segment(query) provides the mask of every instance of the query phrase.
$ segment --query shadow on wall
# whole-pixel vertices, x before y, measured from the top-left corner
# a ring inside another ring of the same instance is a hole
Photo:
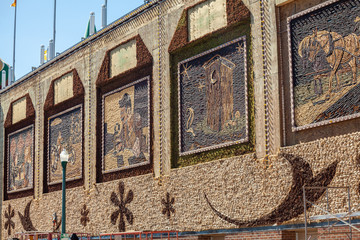
[[[270,213],[258,219],[250,221],[243,221],[231,218],[220,212],[213,206],[205,193],[204,196],[209,206],[216,215],[227,222],[237,225],[239,227],[249,227],[265,225],[279,224],[283,222],[288,221],[302,214],[304,210],[303,203],[303,186],[310,187],[327,187],[333,179],[336,173],[338,161],[334,161],[325,169],[315,176],[308,162],[306,162],[303,158],[295,156],[291,154],[282,154],[279,156],[286,159],[291,164],[293,179],[291,189],[288,195],[278,207]],[[307,197],[310,202],[316,202],[322,196],[326,189],[308,189],[306,192]],[[306,207],[309,209],[311,205],[308,203]]]

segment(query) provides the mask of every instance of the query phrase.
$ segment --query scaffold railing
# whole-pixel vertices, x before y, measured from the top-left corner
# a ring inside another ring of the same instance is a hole
[[[178,240],[178,231],[138,231],[134,232],[129,232],[109,233],[103,233],[99,234],[99,239],[102,240],[152,240],[156,239],[157,240]]]
[[[20,240],[38,240],[42,239],[51,240],[56,240],[54,239],[60,240],[61,238],[61,233],[57,232],[36,231],[27,231],[29,232],[16,233],[15,236],[17,238]],[[76,234],[79,239],[80,240],[90,240],[91,238],[91,234],[89,233],[83,233],[79,232],[77,233],[73,233],[71,234]]]
[[[303,186],[303,199],[304,207],[305,229],[305,240],[311,240],[313,236],[308,234],[308,222],[313,221],[317,221],[326,220],[328,224],[326,226],[324,232],[315,234],[318,236],[323,235],[340,234],[344,234],[351,240],[353,235],[352,230],[360,232],[360,229],[352,224],[351,219],[356,216],[360,216],[360,212],[353,212],[351,208],[351,204],[350,189],[349,187],[307,187]],[[348,211],[344,213],[335,213],[331,212],[330,208],[329,199],[329,189],[339,190],[340,189],[345,189],[347,193],[347,200],[348,204],[347,205]],[[321,191],[325,189],[326,205],[326,209],[312,202],[307,199],[306,190],[317,190],[317,189]],[[331,230],[340,222],[346,226],[350,229],[346,232],[331,232]],[[327,215],[319,215],[311,217],[308,216],[307,208],[311,206],[312,207]],[[335,222],[330,223],[330,220],[332,220]]]

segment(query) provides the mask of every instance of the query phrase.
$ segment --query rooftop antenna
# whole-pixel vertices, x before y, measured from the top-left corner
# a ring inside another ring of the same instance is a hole
[[[45,54],[45,46],[43,45],[41,45],[40,50],[40,65],[44,64]]]
[[[7,81],[6,76],[6,71],[4,70],[2,70],[2,76],[1,80],[2,78],[1,86],[2,84],[1,88],[4,89],[6,86],[6,79]]]
[[[102,28],[105,28],[107,25],[107,0],[105,0],[105,4],[102,5]]]
[[[13,67],[10,67],[9,75],[7,84],[5,85],[7,86],[13,83],[14,81],[14,71]]]
[[[17,5],[16,0],[14,0],[14,3],[10,6],[15,7],[14,24],[14,30],[13,47],[13,62],[11,78],[10,77],[9,82],[15,82],[15,52],[16,44],[15,46],[16,42],[16,27]]]
[[[47,61],[48,61],[52,60],[55,56],[54,43],[53,39],[50,39],[49,42],[49,46],[47,52]]]

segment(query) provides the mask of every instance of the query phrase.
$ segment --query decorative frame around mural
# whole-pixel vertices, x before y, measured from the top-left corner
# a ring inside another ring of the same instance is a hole
[[[83,108],[82,104],[80,104],[75,106],[58,113],[48,118],[47,124],[48,128],[47,135],[47,145],[48,143],[47,152],[47,183],[49,186],[58,184],[62,182],[61,180],[54,182],[50,182],[50,168],[51,164],[50,151],[50,121],[55,118],[65,114],[74,110],[79,109],[80,111],[81,123],[81,127],[80,131],[81,135],[81,148],[82,152],[80,156],[81,165],[80,170],[80,176],[66,179],[66,182],[74,181],[75,180],[79,180],[83,178],[83,145],[84,147],[83,138],[83,127],[84,129],[83,122]]]
[[[149,156],[149,157],[148,161],[136,164],[123,167],[110,170],[104,170],[105,168],[105,163],[104,165],[105,159],[105,137],[104,133],[105,131],[104,127],[105,121],[105,99],[106,97],[119,92],[128,88],[134,86],[139,83],[146,81],[147,85],[148,103],[147,112],[148,110],[147,118],[148,116],[147,122],[148,120],[148,136],[150,140],[151,129],[150,126],[150,117],[151,119],[150,110],[150,101],[150,76],[146,76],[146,77],[140,79],[123,86],[120,87],[114,90],[102,95],[102,147],[102,153],[101,157],[102,165],[102,172],[103,174],[115,172],[127,169],[133,168],[150,164],[151,160],[151,152],[150,154],[151,146],[151,141],[149,141],[147,148]]]
[[[189,26],[188,15],[189,17],[188,11],[193,8],[209,0],[201,0],[195,4],[184,9],[175,32],[172,38],[168,49],[169,53],[172,53],[180,50],[184,47],[189,44],[194,43],[201,39],[207,38],[215,33],[219,33],[226,29],[239,23],[239,22],[246,21],[250,18],[250,12],[244,3],[240,0],[226,0],[227,26],[208,33],[200,38],[189,41]]]
[[[150,76],[150,82],[149,86],[150,90],[150,116],[153,111],[152,100],[152,81],[151,81],[153,73],[153,58],[139,34],[134,37],[126,40],[106,51],[96,82],[97,91],[96,98],[97,99],[96,104],[97,105],[96,112],[97,116],[102,116],[102,96],[109,92],[122,87],[146,76]],[[152,151],[150,151],[150,163],[146,165],[138,166],[135,168],[130,168],[107,173],[103,173],[102,162],[103,152],[102,150],[103,142],[102,126],[103,122],[101,117],[96,119],[96,182],[106,182],[129,177],[152,173],[153,171],[153,164]],[[136,67],[130,69],[110,78],[110,55],[111,51],[124,44],[136,39],[136,55],[137,63]],[[150,144],[152,144],[153,136],[153,119],[149,118],[151,135],[149,136]]]
[[[16,131],[23,129],[32,125],[35,127],[35,111],[29,92],[11,102],[8,111],[4,120],[4,172],[4,185],[3,192],[4,200],[8,200],[20,198],[34,195],[34,187],[30,189],[26,190],[18,191],[10,193],[7,190],[8,175],[7,172],[9,167],[8,164],[8,146],[9,144],[8,139],[8,135],[13,133]],[[26,98],[26,109],[23,110],[26,111],[26,118],[19,121],[15,123],[12,122],[13,116],[12,118],[13,112],[13,104],[24,97]],[[34,161],[33,168],[33,186],[35,185],[35,148],[33,157]],[[35,130],[33,134],[34,147],[35,145]]]
[[[44,145],[43,153],[44,157],[44,164],[43,169],[44,173],[42,178],[43,182],[43,192],[46,193],[61,190],[61,183],[50,185],[48,183],[48,168],[49,170],[48,161],[48,145],[48,119],[54,115],[60,113],[81,104],[84,109],[84,99],[85,91],[81,80],[75,68],[72,69],[68,71],[56,78],[52,80],[47,93],[43,108],[44,110],[44,119],[43,117],[44,135],[43,137]],[[55,96],[55,82],[64,76],[72,72],[73,76],[73,96],[70,98],[56,104],[54,100]],[[83,186],[84,182],[83,175],[82,178],[78,180],[68,182],[65,188],[71,188],[76,187]],[[84,163],[84,152],[82,148],[82,166]],[[82,131],[82,138],[84,141],[84,131]],[[81,118],[84,120],[84,113]],[[84,171],[84,166],[83,166],[82,171]]]
[[[295,103],[294,96],[295,98],[294,87],[294,76],[295,78],[294,70],[294,66],[293,59],[294,55],[292,51],[292,35],[291,37],[292,32],[291,25],[292,21],[298,18],[317,11],[330,6],[331,5],[340,2],[340,0],[330,0],[313,7],[306,10],[302,11],[287,18],[287,30],[288,38],[287,36],[288,46],[289,61],[290,87],[291,109],[291,122],[292,132],[294,132],[312,128],[327,125],[334,123],[348,120],[360,117],[360,112],[348,115],[341,116],[330,119],[325,119],[319,122],[307,124],[301,126],[297,126],[295,122]],[[314,31],[318,32],[317,26],[314,26]],[[330,28],[330,34],[333,33]],[[352,0],[348,0],[346,1],[348,2]],[[358,58],[355,55],[354,58]],[[336,102],[332,105],[333,107]],[[337,78],[335,74],[335,79]],[[356,19],[355,22],[359,19]],[[330,87],[330,91],[332,90]]]
[[[7,175],[6,188],[7,194],[15,193],[33,189],[34,187],[34,167],[35,163],[34,159],[35,153],[34,128],[34,124],[32,124],[28,126],[8,134],[7,139],[8,146],[7,147]],[[24,188],[16,190],[8,191],[9,187],[10,169],[10,145],[11,147],[10,140],[11,136],[27,130],[30,129],[31,129],[32,135],[32,155],[31,153],[32,161],[32,169],[31,167],[32,175],[32,180],[31,178],[32,183],[31,186]]]
[[[178,63],[178,73],[177,71],[178,77],[178,113],[179,135],[179,155],[182,156],[190,155],[196,153],[203,152],[242,143],[249,141],[248,116],[248,94],[247,83],[248,79],[247,72],[247,47],[246,36],[242,36],[213,48],[189,58],[182,61]],[[180,66],[185,63],[189,62],[196,59],[236,43],[237,42],[243,42],[242,50],[243,54],[242,53],[244,64],[244,76],[240,81],[244,80],[244,97],[245,103],[244,101],[245,113],[245,138],[237,140],[232,140],[224,143],[216,144],[212,146],[204,147],[199,149],[187,151],[182,151],[182,132],[181,128],[182,124],[181,115],[182,102],[181,91],[181,80],[180,82],[181,77]]]

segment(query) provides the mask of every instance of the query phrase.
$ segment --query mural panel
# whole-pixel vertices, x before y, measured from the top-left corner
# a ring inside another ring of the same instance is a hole
[[[14,124],[26,118],[26,104],[27,102],[26,97],[23,97],[12,104],[12,112],[13,110],[12,117],[12,124]]]
[[[73,74],[72,72],[70,73],[65,75],[54,81],[54,105],[55,105],[68,99],[74,96],[73,89],[73,84],[74,86],[73,79]]]
[[[247,99],[246,46],[246,37],[242,37],[232,41],[183,61],[178,64],[179,94],[179,124],[180,128],[179,137],[179,145],[180,155],[184,155],[248,141]]]
[[[102,104],[103,108],[103,142],[102,146],[103,150],[102,168],[104,173],[144,165],[150,163],[150,150],[149,152],[150,142],[149,140],[150,134],[149,114],[150,100],[149,84],[150,78],[146,77],[104,95]]]
[[[49,185],[63,182],[62,181],[62,168],[60,158],[60,154],[64,148],[69,154],[69,161],[66,168],[66,180],[68,181],[82,178],[82,153],[83,149],[82,142],[82,127],[83,122],[82,117],[82,105],[77,106],[55,115],[49,118],[48,125],[48,183]]]
[[[290,67],[291,80],[292,122],[293,131],[295,131],[348,119],[360,116],[360,100],[359,95],[360,91],[358,67],[360,52],[360,2],[355,0],[348,0],[344,1],[330,1],[293,16],[288,19],[289,50],[291,60]]]
[[[29,189],[33,188],[33,182],[34,150],[34,132],[33,125],[30,126],[15,132],[8,135],[8,185],[7,189],[8,193],[20,191]]]
[[[221,28],[226,26],[227,24],[226,0],[208,0],[193,7],[189,9],[188,13],[189,31],[189,41],[197,39],[209,33],[217,30]]]
[[[136,50],[137,49],[136,40],[132,40],[128,42],[121,45],[110,52],[110,77],[113,77],[120,74],[125,71],[130,69],[136,67],[137,63]]]

